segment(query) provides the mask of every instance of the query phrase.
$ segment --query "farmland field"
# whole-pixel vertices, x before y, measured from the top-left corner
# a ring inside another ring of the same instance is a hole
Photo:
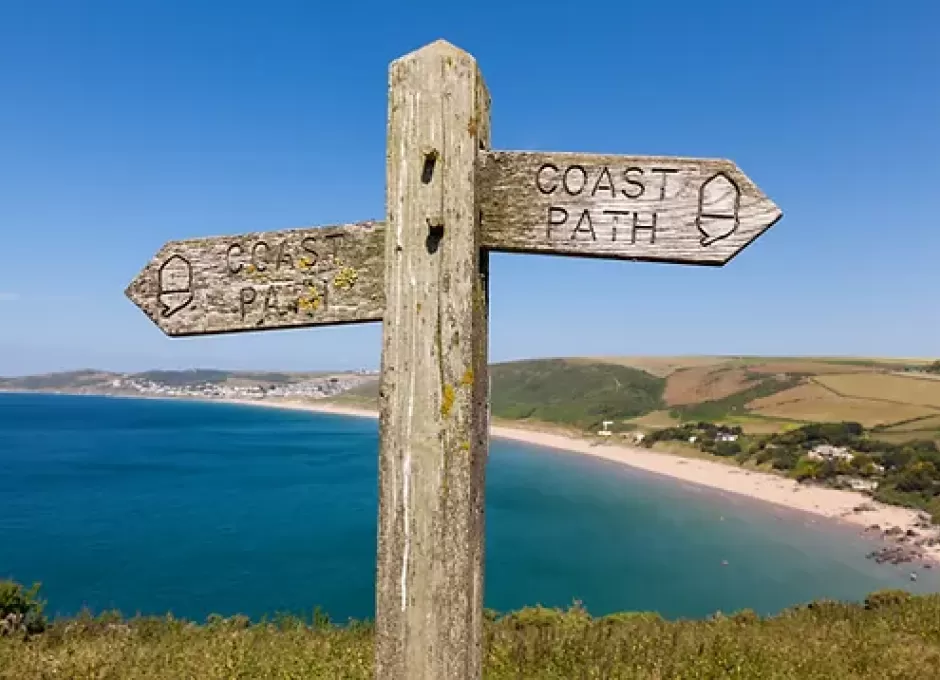
[[[750,402],[747,406],[749,410],[761,415],[779,418],[813,422],[827,422],[854,421],[868,427],[898,422],[933,414],[933,410],[915,404],[893,403],[858,398],[842,397],[819,385],[810,383],[798,386],[782,392]]]
[[[906,431],[890,432],[878,431],[871,434],[872,438],[877,440],[895,444],[904,444],[914,440],[934,440],[940,447],[940,431],[922,432]]]
[[[931,430],[940,431],[940,414],[925,418],[899,424],[886,429],[891,432],[933,431]]]
[[[800,360],[775,360],[748,366],[748,370],[753,373],[773,374],[778,373],[793,373],[815,375],[834,373],[838,374],[853,373],[869,373],[875,370],[873,366],[859,365],[842,365],[820,361]]]
[[[884,374],[844,374],[819,376],[814,379],[820,384],[848,397],[856,397],[913,404],[940,409],[940,381]]]
[[[802,421],[796,421],[772,418],[756,414],[752,415],[739,415],[727,417],[721,420],[720,424],[730,426],[739,426],[746,434],[765,434],[776,433],[796,428],[802,425]]]

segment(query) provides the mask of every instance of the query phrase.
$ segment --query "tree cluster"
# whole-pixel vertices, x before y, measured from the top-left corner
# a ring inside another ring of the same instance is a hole
[[[677,441],[688,442],[694,438],[694,442],[702,451],[716,455],[729,457],[739,455],[742,450],[740,442],[736,440],[732,441],[722,440],[722,436],[733,436],[739,439],[743,434],[742,428],[738,426],[717,425],[709,422],[701,421],[700,422],[688,423],[675,427],[666,428],[652,432],[644,440],[644,444],[649,447],[660,441]]]
[[[837,487],[845,485],[850,478],[860,478],[878,482],[873,497],[884,502],[927,510],[940,524],[940,450],[933,440],[916,440],[895,444],[871,437],[860,424],[855,422],[815,423],[779,433],[761,436],[742,436],[741,428],[697,422],[653,432],[644,439],[644,444],[651,446],[658,441],[690,441],[704,452],[736,458],[740,462],[769,466],[800,481],[821,483]],[[811,454],[816,448],[824,445],[843,448],[852,455],[843,457]],[[721,441],[721,434],[738,434],[736,441]]]

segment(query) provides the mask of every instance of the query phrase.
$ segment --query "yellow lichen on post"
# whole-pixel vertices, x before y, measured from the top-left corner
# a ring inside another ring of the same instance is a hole
[[[320,306],[321,302],[321,297],[319,292],[315,286],[310,286],[306,294],[298,299],[298,308],[312,315]]]
[[[358,273],[356,269],[351,267],[343,267],[334,277],[333,282],[334,288],[341,290],[346,290],[352,287],[358,278]]]
[[[442,416],[447,417],[449,414],[453,406],[455,398],[455,389],[450,385],[444,385],[442,392],[442,397],[441,412]]]

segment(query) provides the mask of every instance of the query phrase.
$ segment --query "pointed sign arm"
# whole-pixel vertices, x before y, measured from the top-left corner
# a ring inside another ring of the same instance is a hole
[[[126,288],[126,295],[168,336],[183,336],[381,321],[384,310],[384,228],[381,222],[364,222],[315,228],[285,230],[168,242]]]
[[[775,223],[783,213],[731,160],[532,152],[493,151],[481,153],[479,181],[484,246],[495,251],[537,253],[701,265],[723,265]]]

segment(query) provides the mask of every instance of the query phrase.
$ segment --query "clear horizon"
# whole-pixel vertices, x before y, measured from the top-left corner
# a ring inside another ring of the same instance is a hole
[[[20,373],[0,374],[0,378],[15,378],[61,372],[99,371],[105,373],[127,374],[161,370],[176,371],[215,370],[233,372],[268,372],[299,373],[346,372],[362,370],[378,372],[380,367],[377,361],[375,366],[357,366],[341,368],[325,366],[319,368],[299,369],[281,366],[254,366],[243,368],[233,368],[223,365],[196,365],[173,368],[153,367],[131,370],[120,370],[97,366],[82,366],[61,371],[47,371],[39,373]],[[814,355],[810,354],[800,355],[708,355],[700,354],[668,355],[648,354],[646,355],[619,355],[615,358],[655,358],[672,359],[693,358],[748,359],[787,359],[846,360],[883,360],[893,362],[909,361],[918,363],[936,361],[938,356],[914,357],[910,356]],[[613,355],[569,355],[565,356],[531,356],[499,361],[490,360],[490,365],[520,361],[571,359],[597,359],[614,358]]]
[[[0,268],[0,376],[25,375],[91,367],[120,372],[221,366],[228,370],[338,370],[379,367],[381,330],[378,324],[169,340],[123,296],[124,288],[166,240],[382,218],[388,62],[435,39],[445,39],[476,56],[493,97],[493,148],[731,158],[783,211],[783,219],[724,268],[708,268],[501,254],[492,256],[490,360],[496,362],[532,357],[641,355],[826,356],[930,358],[940,349],[940,271],[935,264],[940,240],[931,204],[940,175],[940,91],[935,87],[940,51],[933,29],[940,18],[940,4],[920,0],[892,8],[870,0],[824,4],[811,2],[623,4],[589,15],[580,38],[571,38],[569,4],[542,2],[538,12],[510,3],[478,3],[469,22],[464,8],[417,3],[405,7],[369,2],[320,8],[299,1],[227,5],[225,11],[178,1],[134,4],[102,1],[50,7],[16,1],[0,5],[0,61],[17,65],[0,75],[8,106],[0,108],[0,229],[4,266]]]

